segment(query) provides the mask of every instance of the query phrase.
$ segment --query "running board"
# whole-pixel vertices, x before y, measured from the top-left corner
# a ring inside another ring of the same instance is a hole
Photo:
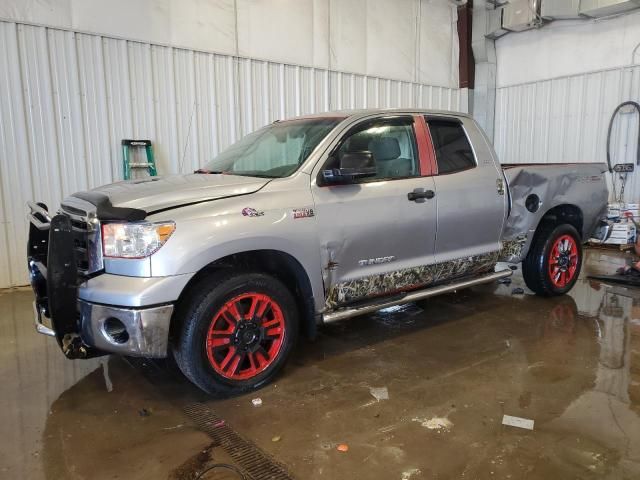
[[[406,303],[420,300],[446,293],[478,285],[492,282],[512,275],[512,270],[507,269],[474,278],[420,290],[408,292],[404,295],[390,300],[384,300],[379,303],[365,305],[358,307],[345,308],[323,314],[323,323],[330,323],[372,312],[382,309]]]

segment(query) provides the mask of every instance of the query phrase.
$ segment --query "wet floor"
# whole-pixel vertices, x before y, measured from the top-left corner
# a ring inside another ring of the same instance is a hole
[[[640,291],[582,279],[568,296],[551,299],[511,293],[524,284],[517,273],[511,285],[488,285],[325,327],[314,344],[304,341],[275,383],[251,395],[222,400],[208,399],[179,377],[169,363],[130,361],[113,356],[87,361],[65,361],[54,340],[36,334],[32,327],[31,294],[27,289],[0,292],[0,478],[37,479],[123,479],[192,478],[209,463],[230,461],[228,455],[181,412],[185,405],[201,400],[238,433],[285,465],[293,478],[306,479],[540,478],[640,478]],[[625,261],[622,255],[590,250],[584,272],[610,273]],[[504,414],[534,420],[533,431],[502,425]],[[239,478],[232,472],[216,471],[202,478]],[[263,405],[255,408],[250,400],[260,396]],[[340,444],[348,445],[348,452],[337,451]]]

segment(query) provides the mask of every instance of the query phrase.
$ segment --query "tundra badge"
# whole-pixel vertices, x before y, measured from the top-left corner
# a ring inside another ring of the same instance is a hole
[[[387,256],[383,257],[379,257],[368,259],[363,259],[358,261],[359,266],[364,266],[380,264],[387,263],[394,261],[396,257],[394,256]]]

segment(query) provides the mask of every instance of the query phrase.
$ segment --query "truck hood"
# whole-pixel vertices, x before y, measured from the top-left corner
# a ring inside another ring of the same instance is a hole
[[[136,180],[123,181],[99,187],[90,191],[97,194],[106,195],[113,207],[143,210],[149,214],[159,210],[174,208],[190,204],[253,193],[265,186],[271,179],[221,174],[188,174],[162,177],[152,177]]]

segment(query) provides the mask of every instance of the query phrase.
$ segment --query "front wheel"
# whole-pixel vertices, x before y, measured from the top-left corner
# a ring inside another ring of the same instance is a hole
[[[193,286],[193,291],[182,308],[180,317],[181,327],[174,344],[174,354],[178,365],[183,373],[202,390],[212,394],[236,394],[258,388],[271,380],[284,364],[296,341],[298,330],[298,316],[295,302],[289,290],[278,280],[270,276],[258,273],[237,274],[222,272]]]
[[[554,296],[561,295],[569,291],[577,281],[582,266],[582,247],[579,232],[571,225],[567,224],[555,225],[542,225],[535,236],[529,251],[523,263],[523,276],[527,287],[537,294],[545,296]]]

